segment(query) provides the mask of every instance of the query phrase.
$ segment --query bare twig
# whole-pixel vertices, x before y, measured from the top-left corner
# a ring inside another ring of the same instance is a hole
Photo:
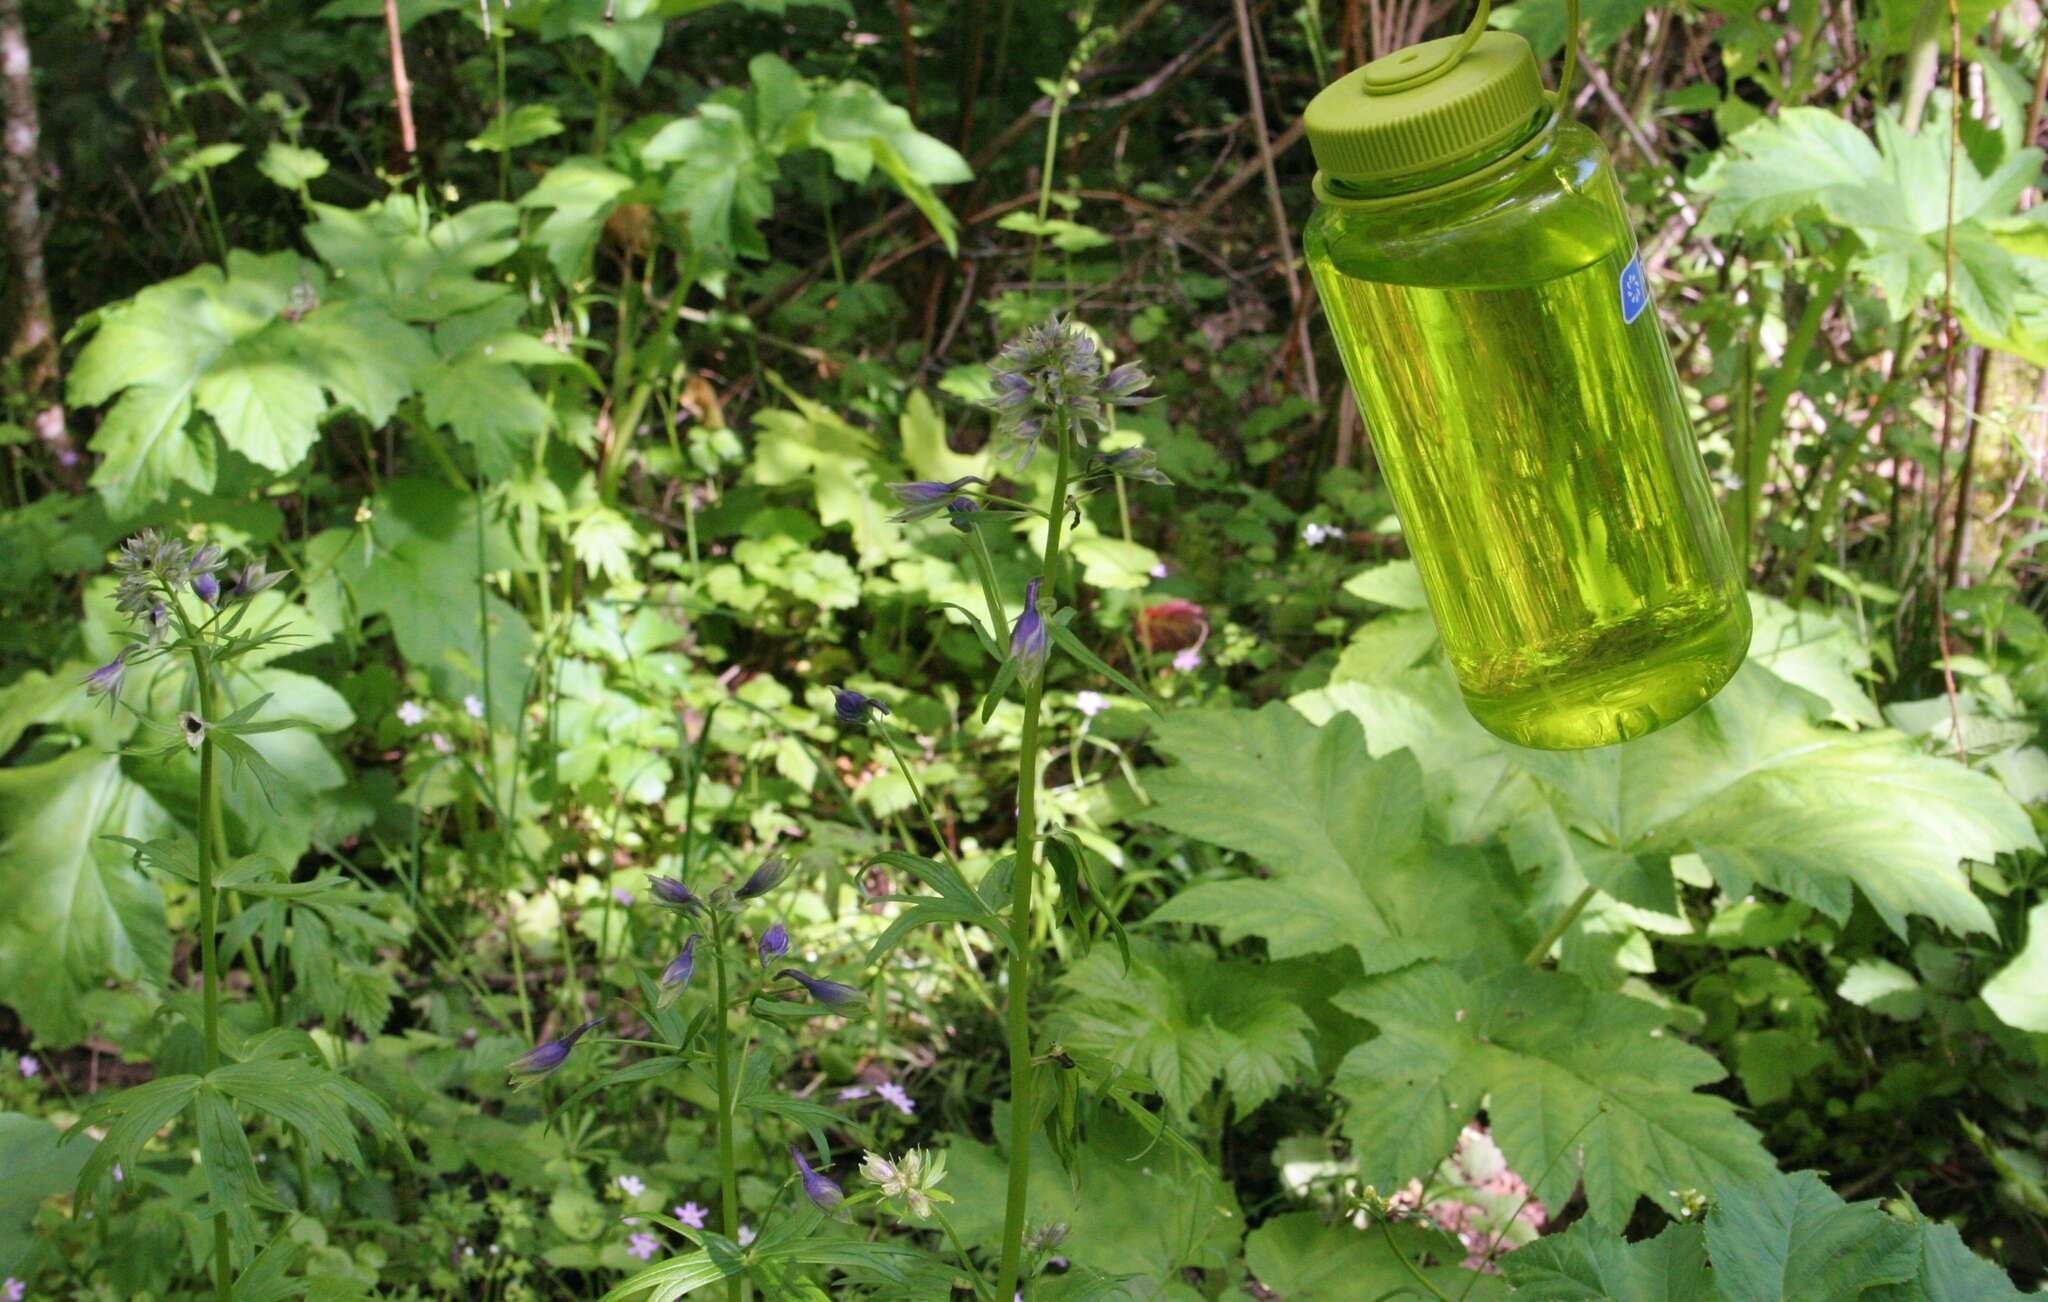
[[[1273,154],[1263,104],[1263,97],[1246,0],[1233,0],[1243,69],[1257,147],[1278,241],[1278,257],[1296,317],[1296,342],[1301,351],[1306,395],[1312,403],[1320,403],[1319,386],[1307,329],[1303,289],[1293,255],[1292,235],[1273,162]]]
[[[1954,267],[1954,231],[1960,149],[1960,75],[1962,48],[1957,0],[1946,0],[1953,37],[1950,76],[1949,148],[1944,239],[1944,281],[1942,314],[1944,325],[1943,381],[1937,484],[1931,516],[1935,548],[1938,553],[1939,515],[1951,446],[1951,427],[1954,405],[1954,347],[1958,324],[1953,309]],[[1945,612],[1945,586],[1939,573],[1934,574],[1933,592],[1943,676],[1958,759],[1967,762],[1968,756],[1962,729]]]
[[[417,144],[410,97],[411,89],[407,74],[396,0],[383,0],[388,39],[389,55],[395,95],[400,122],[402,147],[407,155],[416,154]]]

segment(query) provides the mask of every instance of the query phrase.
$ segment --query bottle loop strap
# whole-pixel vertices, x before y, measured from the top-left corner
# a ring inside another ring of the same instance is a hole
[[[1491,10],[1491,0],[1479,0],[1474,15],[1465,30],[1442,56],[1421,68],[1376,76],[1369,69],[1363,80],[1365,92],[1375,95],[1395,94],[1427,84],[1446,74],[1461,61],[1485,31]],[[1565,112],[1569,105],[1569,96],[1576,73],[1580,26],[1580,0],[1566,0],[1566,30],[1563,62],[1556,91],[1559,113]],[[1402,61],[1417,59],[1418,55],[1409,52]]]

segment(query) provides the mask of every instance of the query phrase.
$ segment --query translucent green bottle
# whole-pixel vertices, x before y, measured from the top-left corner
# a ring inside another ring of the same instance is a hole
[[[1318,209],[1305,230],[1306,256],[1469,710],[1491,732],[1521,745],[1564,750],[1620,742],[1664,727],[1701,705],[1731,677],[1746,653],[1751,622],[1736,563],[1713,499],[1606,151],[1593,133],[1562,117],[1523,38],[1475,30],[1393,53],[1329,85],[1308,106],[1304,125],[1317,162]]]

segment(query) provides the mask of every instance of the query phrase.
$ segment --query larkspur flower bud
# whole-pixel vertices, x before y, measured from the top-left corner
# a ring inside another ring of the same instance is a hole
[[[830,980],[811,976],[795,968],[784,968],[776,973],[776,977],[793,979],[805,988],[814,999],[823,1004],[833,1007],[842,1007],[860,1003],[864,997],[857,988]]]
[[[799,1149],[792,1145],[789,1150],[792,1159],[798,1170],[805,1195],[820,1211],[829,1214],[836,1212],[844,1200],[845,1195],[837,1183],[811,1166]]]
[[[1173,481],[1157,468],[1157,454],[1152,449],[1139,447],[1106,454],[1097,454],[1093,459],[1097,469],[1124,478],[1170,487]]]
[[[704,901],[679,880],[674,878],[650,875],[647,880],[650,893],[659,905],[694,916],[701,912],[704,906]]]
[[[193,593],[208,605],[217,605],[221,592],[219,581],[211,574],[199,574],[192,581],[191,586]]]
[[[733,893],[738,900],[749,900],[761,897],[784,881],[793,870],[793,864],[780,853],[771,854]]]
[[[188,711],[180,714],[179,718],[183,736],[188,748],[197,751],[204,744],[207,727],[206,722],[195,713]]]
[[[967,476],[950,482],[922,481],[888,484],[904,509],[891,518],[894,522],[907,523],[925,519],[946,509],[948,502],[968,484],[986,485],[986,481],[976,476]]]
[[[1050,639],[1045,623],[1038,609],[1038,595],[1043,579],[1034,578],[1028,583],[1024,609],[1015,624],[1011,641],[1011,654],[1016,664],[1018,681],[1027,687],[1034,685],[1041,679],[1049,653]]]
[[[889,715],[892,711],[880,701],[851,690],[833,687],[835,717],[842,723],[850,727],[863,725],[868,721],[871,712]]]
[[[955,497],[947,507],[950,526],[961,533],[970,533],[974,527],[972,516],[981,509],[980,504],[973,499],[965,496]]]
[[[757,952],[763,965],[788,953],[791,942],[789,930],[783,922],[777,921],[769,927],[757,941]]]
[[[514,1089],[524,1088],[559,1069],[567,1060],[577,1041],[604,1021],[603,1016],[588,1020],[564,1037],[542,1043],[513,1061],[508,1068]]]
[[[660,991],[657,1001],[657,1008],[668,1008],[688,989],[694,974],[694,947],[698,936],[693,935],[688,938],[679,954],[665,969],[660,979]]]
[[[247,599],[278,584],[285,576],[284,572],[270,574],[264,561],[260,558],[251,561],[240,571],[229,594],[232,599]]]

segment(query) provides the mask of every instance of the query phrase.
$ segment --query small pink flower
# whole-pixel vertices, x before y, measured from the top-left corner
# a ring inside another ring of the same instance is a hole
[[[637,1175],[625,1174],[617,1177],[615,1183],[628,1197],[637,1197],[645,1191],[645,1184]]]
[[[707,1209],[692,1200],[673,1209],[673,1214],[676,1220],[694,1229],[705,1229],[707,1221]]]
[[[20,1057],[18,1064],[19,1073],[24,1078],[32,1078],[40,1074],[41,1065],[37,1059],[25,1054]]]
[[[1202,663],[1202,658],[1197,648],[1191,647],[1177,653],[1172,662],[1173,669],[1182,672],[1191,672],[1199,668]]]
[[[755,1241],[756,1232],[750,1225],[742,1223],[738,1231],[737,1242],[742,1248],[750,1245]]]
[[[636,1233],[630,1237],[627,1252],[643,1261],[651,1260],[659,1247],[659,1241],[654,1235],[646,1233]]]
[[[916,1107],[915,1103],[901,1086],[893,1082],[882,1082],[875,1087],[875,1094],[892,1105],[901,1113],[906,1116],[914,1114]]]
[[[866,1085],[856,1085],[843,1088],[839,1091],[837,1096],[840,1101],[850,1101],[868,1097],[872,1091]]]

